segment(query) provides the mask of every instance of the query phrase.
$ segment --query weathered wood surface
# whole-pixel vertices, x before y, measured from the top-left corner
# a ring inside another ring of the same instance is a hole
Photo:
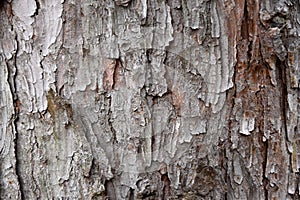
[[[0,114],[1,118],[0,147],[0,199],[7,199],[187,199],[299,199],[300,139],[300,39],[300,2],[295,0],[116,0],[1,0],[0,20]]]

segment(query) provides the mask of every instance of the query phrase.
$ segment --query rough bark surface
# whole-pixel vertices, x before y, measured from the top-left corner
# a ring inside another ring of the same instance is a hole
[[[81,0],[1,0],[0,5],[0,124],[0,199],[108,199],[113,200],[158,199],[300,199],[299,169],[300,163],[300,1],[294,0]]]

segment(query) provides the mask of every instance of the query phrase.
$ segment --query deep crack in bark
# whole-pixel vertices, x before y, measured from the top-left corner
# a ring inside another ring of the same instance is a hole
[[[19,148],[18,142],[19,142],[18,138],[19,134],[17,126],[17,123],[19,119],[20,103],[20,102],[16,93],[16,84],[15,82],[18,70],[17,69],[17,61],[18,43],[18,39],[16,35],[15,39],[17,44],[16,51],[16,53],[13,58],[13,65],[15,70],[13,73],[9,67],[7,67],[8,75],[8,80],[7,80],[13,97],[14,111],[12,123],[12,128],[14,132],[14,147],[16,163],[15,164],[16,170],[16,174],[19,185],[19,189],[21,196],[21,200],[25,198],[23,182],[21,174],[20,162],[18,161],[20,160],[19,155]]]

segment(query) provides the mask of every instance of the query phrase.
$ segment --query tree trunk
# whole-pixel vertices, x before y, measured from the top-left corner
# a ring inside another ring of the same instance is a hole
[[[112,200],[157,199],[299,199],[300,139],[300,1],[294,0],[92,0],[1,0],[0,40],[0,114],[1,118],[0,147],[0,199],[108,199]]]

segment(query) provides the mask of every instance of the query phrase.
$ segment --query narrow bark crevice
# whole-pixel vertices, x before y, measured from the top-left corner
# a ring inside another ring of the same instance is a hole
[[[169,196],[170,192],[170,188],[171,182],[167,174],[163,174],[161,177],[161,181],[163,182],[163,187],[162,200],[168,199],[167,197]]]
[[[262,161],[263,178],[262,183],[263,181],[263,188],[265,200],[268,200],[268,188],[269,180],[267,178],[267,173],[266,175],[267,171],[266,173],[267,168],[268,152],[268,141],[269,140],[265,141],[265,145],[263,147],[263,163]]]
[[[111,107],[112,107],[111,96],[107,96],[104,98],[107,98],[109,102],[108,103],[109,106],[108,111],[108,116],[107,120],[109,121],[107,121],[111,131],[112,135],[112,140],[113,140],[112,142],[113,144],[118,143],[116,135],[116,131],[114,127],[113,126],[112,112]]]
[[[39,0],[35,0],[36,2],[36,9],[34,15],[35,16],[37,16],[39,13],[40,8],[40,4]]]
[[[288,98],[287,83],[286,70],[286,66],[282,60],[281,62],[278,58],[276,61],[276,65],[278,73],[278,77],[280,89],[281,97],[280,101],[281,107],[281,115],[283,126],[283,130],[287,141],[288,141],[287,117],[287,106]]]
[[[114,90],[117,86],[118,88],[118,84],[120,81],[121,70],[125,69],[124,68],[122,60],[119,58],[120,59],[116,59],[116,61],[113,71],[114,69],[113,73],[113,77],[112,90]]]
[[[134,189],[130,188],[129,193],[129,200],[135,200],[134,193]]]
[[[20,157],[20,152],[19,147],[22,147],[19,143],[19,136],[18,127],[19,113],[21,108],[21,104],[16,93],[16,77],[18,72],[17,67],[17,63],[18,43],[18,39],[16,35],[15,39],[17,43],[16,52],[16,53],[13,58],[13,63],[12,63],[14,70],[14,71],[8,67],[7,66],[8,76],[8,82],[13,98],[14,113],[12,117],[12,130],[14,131],[13,136],[14,134],[14,149],[15,157],[16,163],[15,161],[16,174],[19,185],[20,195],[21,200],[25,199],[24,186],[24,182],[22,178],[22,171],[20,163],[21,158]]]
[[[20,193],[21,195],[21,200],[26,198],[25,197],[24,186],[24,182],[22,178],[22,171],[20,162],[22,159],[20,156],[20,150],[19,148],[23,146],[20,144],[19,143],[19,134],[18,128],[19,114],[21,107],[21,103],[16,93],[16,84],[17,83],[8,81],[9,84],[11,89],[14,88],[14,90],[11,90],[11,91],[13,95],[14,102],[13,102],[15,110],[14,113],[12,124],[13,124],[14,138],[14,147],[16,162],[16,175],[18,180]],[[16,80],[17,70],[17,64],[16,55],[14,61],[15,72],[12,79],[14,81]],[[8,75],[10,75],[9,72]],[[10,71],[9,69],[8,72]]]
[[[17,123],[19,119],[18,116],[17,116],[13,122],[14,126],[14,128],[15,134],[14,132],[15,137],[14,142],[14,146],[16,161],[15,165],[16,169],[16,175],[18,180],[21,197],[21,200],[25,199],[24,186],[24,181],[22,177],[22,170],[23,172],[20,162],[21,158],[20,157],[20,152],[19,147],[21,147],[21,145],[19,143],[19,134],[18,130]]]
[[[296,188],[294,195],[293,194],[293,198],[294,200],[298,199],[296,200],[300,199],[300,193],[299,189],[300,179],[300,175],[298,172],[296,173],[297,179],[295,186]]]
[[[249,34],[249,19],[247,5],[247,0],[244,4],[244,13],[242,22],[241,27],[241,37],[242,39],[246,39],[248,42]]]
[[[21,196],[21,200],[25,199],[24,184],[24,182],[22,178],[22,170],[20,164],[19,151],[19,145],[18,141],[19,137],[19,134],[17,130],[17,124],[18,118],[16,118],[13,123],[14,123],[15,134],[14,145],[14,146],[16,161],[15,165],[16,169],[16,174],[19,185],[19,188]]]
[[[116,199],[115,188],[112,180],[106,180],[104,184],[105,188],[106,197],[110,200],[118,200]]]

